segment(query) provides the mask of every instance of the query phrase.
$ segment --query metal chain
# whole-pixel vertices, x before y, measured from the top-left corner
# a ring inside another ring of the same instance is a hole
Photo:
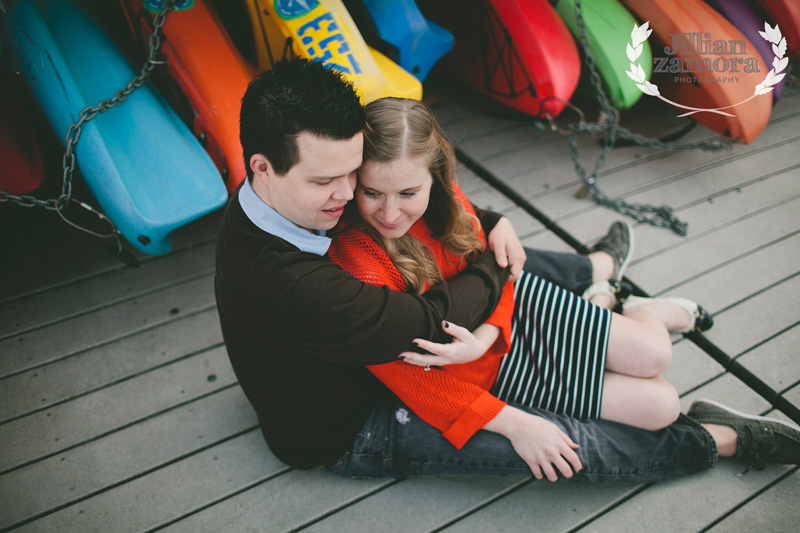
[[[83,125],[126,99],[134,90],[143,85],[156,65],[164,62],[156,59],[162,45],[162,30],[168,12],[174,8],[176,0],[167,0],[162,11],[157,12],[153,20],[153,31],[148,41],[149,54],[139,74],[129,81],[127,86],[117,91],[112,98],[100,101],[96,106],[88,106],[79,113],[79,120],[68,128],[65,141],[65,152],[62,159],[63,174],[62,179],[62,191],[57,199],[42,200],[30,195],[14,195],[0,191],[0,203],[11,202],[23,207],[40,207],[55,211],[65,222],[78,229],[98,237],[105,238],[115,237],[120,252],[122,248],[118,230],[112,221],[100,212],[88,205],[72,198],[72,179],[76,164],[75,147],[79,140]],[[61,211],[70,202],[75,203],[98,217],[110,226],[110,234],[100,234],[81,226],[66,218]]]
[[[591,124],[582,120],[566,131],[571,156],[576,172],[582,181],[584,190],[592,196],[596,202],[612,209],[637,221],[660,227],[668,227],[681,236],[686,236],[687,224],[674,216],[672,208],[666,205],[656,206],[649,204],[628,202],[620,198],[611,198],[598,188],[598,174],[605,164],[608,154],[613,148],[617,138],[625,139],[641,146],[654,147],[673,151],[702,149],[708,151],[716,151],[730,147],[733,143],[728,139],[720,137],[692,143],[665,142],[634,133],[619,125],[619,113],[611,104],[602,85],[593,56],[590,51],[580,0],[575,0],[575,10],[576,22],[579,32],[579,40],[584,52],[584,59],[597,100],[601,108],[601,115],[597,123]],[[609,131],[603,144],[601,154],[597,159],[593,170],[589,175],[580,162],[576,138],[578,132],[587,132]],[[553,129],[559,129],[549,116]]]

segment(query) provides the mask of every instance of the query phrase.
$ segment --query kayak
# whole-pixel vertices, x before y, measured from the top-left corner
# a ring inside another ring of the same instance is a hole
[[[356,23],[362,35],[368,44],[388,57],[423,82],[436,62],[453,48],[453,35],[448,31],[423,17],[414,0],[394,0],[390,2],[383,0],[344,0],[344,4]]]
[[[613,106],[622,109],[631,108],[644,94],[636,87],[636,83],[625,73],[630,63],[625,53],[626,45],[630,40],[630,34],[637,20],[616,0],[595,0],[581,3],[584,22],[590,51],[607,95]],[[580,33],[577,26],[574,0],[555,0],[553,4],[557,12],[569,29],[576,41],[580,44]],[[652,72],[652,55],[649,43],[645,42],[640,58],[647,80]],[[588,81],[588,72],[583,71],[579,87],[579,91],[594,93],[594,89]]]
[[[41,147],[33,126],[30,121],[26,103],[21,96],[11,78],[11,75],[3,65],[0,69],[0,159],[3,163],[3,170],[0,174],[0,192],[16,195],[23,195],[33,192],[41,185],[43,177],[43,160]]]
[[[758,3],[772,20],[772,25],[778,24],[787,41],[788,55],[791,59],[800,59],[800,1],[796,0],[758,0]]]
[[[771,43],[762,38],[759,32],[764,30],[764,20],[760,19],[744,0],[704,0],[734,25],[753,45],[768,66],[772,64],[774,56]],[[787,81],[783,78],[779,83],[773,86],[773,100],[777,101],[780,97]]]
[[[384,55],[367,45],[341,0],[306,0],[302,1],[282,0],[245,0],[253,30],[257,60],[259,70],[269,70],[275,61],[287,57],[302,57],[321,62],[330,68],[340,71],[344,77],[353,83],[364,104],[385,96],[422,99],[422,86],[420,81]]]
[[[167,16],[163,31],[164,38],[161,49],[166,59],[166,75],[170,80],[164,80],[164,71],[154,73],[154,81],[175,110],[190,107],[189,125],[217,166],[229,192],[233,192],[246,175],[246,171],[239,139],[239,114],[242,98],[249,82],[255,77],[255,68],[242,57],[207,0],[195,0],[189,7],[172,12]],[[145,49],[152,32],[152,0],[120,0],[132,31],[138,38],[145,55],[149,52]]]
[[[572,97],[579,81],[581,66],[580,57],[575,43],[566,26],[547,0],[421,0],[419,6],[424,16],[453,33],[455,40],[453,51],[438,62],[444,74],[475,89],[495,100],[516,110],[538,117],[558,116]]]
[[[664,98],[684,107],[697,122],[725,136],[744,143],[752,142],[763,130],[768,122],[772,106],[772,96],[755,95],[755,90],[765,79],[769,68],[752,45],[738,29],[702,0],[620,0],[642,23],[647,21],[652,31],[654,66],[653,80]],[[715,48],[716,41],[722,49]],[[691,109],[703,109],[697,113]]]
[[[169,105],[149,85],[143,85],[131,93],[128,98],[84,124],[75,151],[80,172],[99,205],[125,238],[137,249],[150,254],[165,254],[171,249],[169,234],[174,230],[224,205],[227,193],[216,167],[197,140]],[[81,110],[113,96],[117,90],[126,87],[136,73],[96,22],[75,2],[67,0],[18,0],[1,21],[10,55],[27,82],[53,130],[65,141],[67,129],[78,120]]]

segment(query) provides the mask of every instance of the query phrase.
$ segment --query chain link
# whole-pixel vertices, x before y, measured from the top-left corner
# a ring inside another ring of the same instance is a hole
[[[591,195],[597,203],[610,208],[637,221],[660,227],[667,227],[683,237],[687,232],[687,224],[676,217],[671,207],[665,205],[659,206],[642,203],[632,203],[620,198],[612,198],[602,192],[598,186],[598,177],[617,138],[624,139],[640,146],[659,148],[674,151],[699,149],[709,151],[717,151],[731,147],[732,141],[721,137],[690,143],[666,142],[636,134],[619,125],[619,113],[610,103],[597,70],[594,58],[589,49],[588,37],[582,12],[581,0],[575,0],[575,14],[579,35],[579,40],[584,52],[584,59],[597,100],[601,108],[601,115],[596,124],[587,123],[583,120],[566,130],[570,151],[570,155],[585,192]],[[602,150],[590,175],[582,166],[578,151],[576,136],[578,132],[599,132],[608,131],[607,136],[602,145]],[[554,130],[557,129],[552,118],[548,117]]]
[[[23,207],[39,207],[55,211],[65,222],[78,229],[98,237],[105,238],[115,237],[120,252],[122,248],[119,232],[113,222],[100,212],[88,205],[72,198],[72,179],[77,162],[74,150],[79,140],[83,125],[93,119],[98,115],[107,111],[126,99],[136,89],[145,83],[155,66],[164,62],[156,59],[161,47],[163,34],[162,30],[168,12],[174,8],[176,0],[167,0],[162,11],[157,12],[153,20],[153,31],[148,41],[149,54],[139,74],[130,80],[127,86],[117,91],[112,98],[100,101],[96,106],[88,106],[80,111],[78,120],[68,128],[65,139],[65,150],[62,160],[62,190],[60,196],[54,199],[42,200],[30,195],[14,195],[0,191],[0,203],[10,202]],[[110,233],[103,235],[81,226],[66,218],[61,210],[70,202],[75,203],[98,217],[110,226]]]

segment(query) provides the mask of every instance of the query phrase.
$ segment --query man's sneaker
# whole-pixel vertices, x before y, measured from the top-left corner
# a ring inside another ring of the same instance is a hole
[[[590,252],[606,252],[612,257],[615,267],[614,273],[610,279],[620,280],[633,255],[634,245],[633,227],[627,221],[616,221],[610,227],[606,235],[599,240],[590,250]]]
[[[688,416],[700,423],[714,424],[732,427],[737,432],[737,458],[750,462],[758,469],[763,469],[767,463],[800,464],[800,428],[780,420],[758,416],[745,414],[713,401],[704,399],[695,401],[689,409]]]

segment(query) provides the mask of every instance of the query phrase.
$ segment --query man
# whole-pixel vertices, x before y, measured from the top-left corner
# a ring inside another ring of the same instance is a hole
[[[800,432],[780,422],[744,417],[708,401],[693,407],[706,427],[684,416],[664,431],[653,433],[606,421],[579,421],[550,413],[508,405],[486,392],[466,411],[452,416],[452,427],[469,436],[460,451],[444,438],[441,431],[416,418],[363,367],[368,364],[391,363],[418,337],[445,343],[449,338],[439,327],[444,320],[473,329],[492,312],[509,273],[498,262],[518,270],[525,256],[507,220],[490,211],[477,211],[498,259],[489,251],[460,275],[417,296],[361,283],[324,257],[329,241],[324,232],[334,228],[352,195],[361,158],[364,113],[354,90],[334,71],[304,60],[283,61],[251,83],[242,101],[240,136],[249,177],[231,197],[220,227],[217,248],[216,294],[221,324],[230,359],[242,387],[256,411],[267,442],[277,457],[297,469],[326,466],[339,474],[357,476],[532,473],[538,478],[573,477],[592,482],[652,482],[713,467],[718,452],[771,461],[800,462]],[[768,433],[771,439],[766,447],[750,435],[752,431]]]

